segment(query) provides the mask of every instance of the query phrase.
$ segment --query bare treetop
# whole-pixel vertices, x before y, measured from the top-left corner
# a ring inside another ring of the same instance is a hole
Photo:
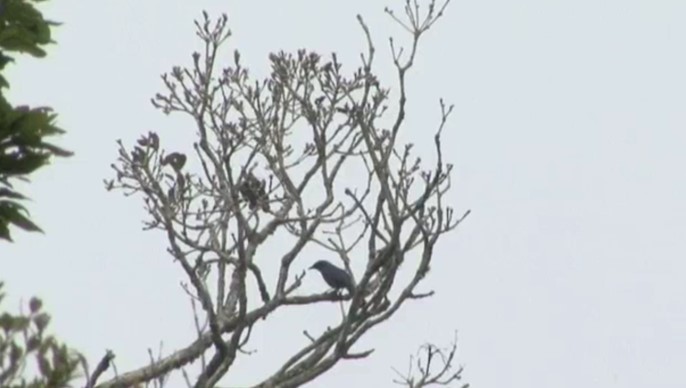
[[[119,158],[113,166],[117,175],[107,187],[142,196],[147,213],[146,228],[165,232],[168,252],[181,267],[189,281],[188,293],[202,308],[196,317],[199,338],[188,346],[152,362],[149,366],[116,376],[101,387],[128,386],[157,379],[200,358],[201,374],[188,381],[190,386],[211,387],[226,375],[248,341],[253,326],[276,310],[296,305],[349,300],[341,321],[316,336],[306,332],[311,344],[293,351],[292,356],[268,376],[256,376],[254,387],[294,387],[313,380],[341,360],[367,357],[373,350],[354,350],[354,344],[370,329],[390,318],[406,301],[430,296],[433,292],[416,289],[430,269],[434,247],[442,235],[456,227],[469,212],[457,218],[443,198],[450,187],[451,166],[443,160],[441,136],[452,108],[441,101],[434,137],[436,163],[427,166],[412,151],[412,144],[399,144],[398,135],[404,128],[407,100],[405,85],[407,72],[413,65],[419,41],[441,16],[449,1],[438,5],[431,1],[426,9],[407,1],[402,19],[387,8],[386,12],[410,33],[410,43],[404,51],[391,39],[390,48],[397,73],[396,100],[372,72],[376,51],[368,28],[361,16],[357,18],[368,41],[360,67],[346,75],[335,53],[327,57],[303,50],[270,54],[271,74],[265,79],[252,79],[236,50],[230,64],[224,63],[220,52],[231,36],[226,14],[213,21],[206,12],[196,26],[205,50],[193,54],[190,68],[175,67],[162,77],[166,90],[153,98],[152,103],[165,113],[180,113],[193,118],[197,139],[186,150],[164,150],[161,136],[152,132],[142,137],[132,149],[119,142]],[[305,296],[298,292],[304,273],[291,273],[294,261],[316,262],[301,253],[312,244],[330,251],[355,281],[354,293],[329,291]],[[258,249],[278,231],[292,235],[292,244],[285,248],[279,260],[263,260]],[[409,281],[401,285],[396,276],[400,270],[413,273]],[[364,273],[354,276],[351,268],[353,263],[363,263]],[[247,291],[247,282],[256,282],[259,296]],[[262,275],[266,268],[277,275],[272,278]],[[354,180],[340,178],[343,174],[359,178]]]

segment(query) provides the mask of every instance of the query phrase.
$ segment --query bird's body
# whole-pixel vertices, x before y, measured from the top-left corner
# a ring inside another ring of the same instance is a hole
[[[319,260],[310,268],[318,270],[327,284],[334,289],[338,289],[345,288],[352,294],[354,290],[354,285],[351,276],[344,270],[339,268],[325,260]]]
[[[265,189],[265,182],[259,180],[251,173],[247,173],[243,182],[239,188],[239,192],[248,203],[250,209],[253,210],[259,206],[263,211],[268,212],[269,210],[269,199]]]

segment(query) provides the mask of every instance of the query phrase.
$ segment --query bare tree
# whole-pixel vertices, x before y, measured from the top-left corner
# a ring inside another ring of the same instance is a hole
[[[406,51],[389,41],[397,76],[397,100],[372,72],[376,52],[367,23],[357,16],[368,43],[359,68],[347,76],[334,53],[328,60],[313,52],[270,54],[271,74],[264,80],[251,79],[236,50],[231,65],[221,68],[220,49],[230,37],[226,14],[214,21],[205,13],[196,26],[205,51],[193,54],[192,67],[177,67],[162,77],[167,91],[156,95],[151,102],[165,113],[182,113],[193,118],[198,137],[191,150],[165,151],[156,132],[144,135],[132,149],[119,142],[119,158],[113,166],[118,176],[105,184],[110,188],[142,196],[148,216],[146,228],[164,232],[168,241],[167,250],[188,278],[187,291],[196,310],[197,339],[176,352],[153,360],[150,365],[116,376],[99,387],[127,387],[150,382],[200,359],[201,374],[187,380],[189,386],[212,387],[226,374],[249,342],[253,325],[276,311],[290,306],[349,300],[341,321],[318,335],[304,334],[311,340],[268,376],[257,376],[253,387],[295,387],[313,380],[342,360],[366,358],[374,349],[355,350],[355,343],[371,329],[389,319],[406,301],[431,296],[433,292],[418,292],[418,287],[430,268],[434,249],[440,237],[457,226],[469,212],[458,218],[442,198],[450,187],[451,166],[443,161],[441,135],[452,109],[441,101],[434,139],[436,163],[426,167],[412,152],[412,144],[400,145],[399,134],[404,125],[407,105],[406,78],[415,60],[420,39],[442,15],[449,1],[439,4],[432,0],[425,8],[407,0],[402,18],[386,8],[386,13],[406,29],[412,39]],[[305,273],[292,274],[292,265],[310,244],[324,248],[339,258],[350,275],[352,262],[365,259],[366,267],[352,294],[332,292],[304,295],[297,293]],[[293,240],[279,260],[263,261],[259,249],[276,232],[287,232]],[[363,178],[358,183],[339,179],[344,168]],[[278,274],[272,279],[262,275],[266,266],[278,266]],[[401,268],[413,274],[404,285],[396,278]],[[248,291],[248,282],[258,285],[256,295]]]

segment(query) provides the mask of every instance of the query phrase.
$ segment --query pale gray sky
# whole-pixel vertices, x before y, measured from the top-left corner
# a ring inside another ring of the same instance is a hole
[[[436,122],[439,96],[457,105],[446,134],[447,158],[456,165],[456,185],[449,198],[458,210],[473,209],[468,221],[441,243],[424,289],[434,288],[438,295],[427,301],[410,304],[361,344],[377,350],[367,361],[345,361],[309,387],[392,387],[392,366],[405,368],[408,355],[426,340],[448,344],[456,328],[460,335],[459,361],[466,367],[464,377],[475,387],[682,387],[686,350],[686,283],[684,279],[686,248],[686,108],[686,1],[562,0],[479,1],[453,0],[444,19],[427,35],[411,78],[408,138],[422,139]],[[187,146],[191,132],[182,118],[164,116],[153,109],[148,99],[162,88],[158,75],[176,65],[186,65],[198,43],[191,23],[203,10],[228,13],[234,36],[231,44],[258,75],[265,73],[269,51],[302,48],[337,53],[350,70],[365,42],[354,16],[365,15],[379,49],[378,72],[391,81],[387,36],[404,37],[381,11],[390,2],[352,1],[107,1],[59,0],[45,5],[45,14],[66,24],[56,30],[57,43],[45,60],[22,59],[10,72],[12,101],[54,106],[67,133],[58,143],[77,154],[40,172],[29,189],[32,213],[47,235],[15,233],[16,244],[4,244],[0,271],[10,297],[4,308],[35,295],[42,296],[53,317],[52,330],[95,363],[107,348],[115,350],[120,373],[147,361],[146,349],[163,341],[168,352],[193,338],[188,304],[178,286],[182,274],[165,253],[161,235],[140,231],[141,201],[105,191],[101,180],[112,176],[109,166],[116,158],[115,139],[129,143],[148,130],[162,131],[166,142]],[[256,381],[306,339],[299,333],[321,313],[321,326],[338,315],[334,304],[313,311],[276,314],[256,333],[253,347],[258,353],[238,363],[232,386]],[[307,289],[321,287],[320,279],[309,277]]]

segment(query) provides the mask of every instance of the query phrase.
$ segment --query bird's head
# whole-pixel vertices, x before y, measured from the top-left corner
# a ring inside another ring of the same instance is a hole
[[[320,260],[316,262],[309,268],[312,269],[316,269],[321,271],[324,268],[330,265],[332,265],[331,264],[324,260]]]

